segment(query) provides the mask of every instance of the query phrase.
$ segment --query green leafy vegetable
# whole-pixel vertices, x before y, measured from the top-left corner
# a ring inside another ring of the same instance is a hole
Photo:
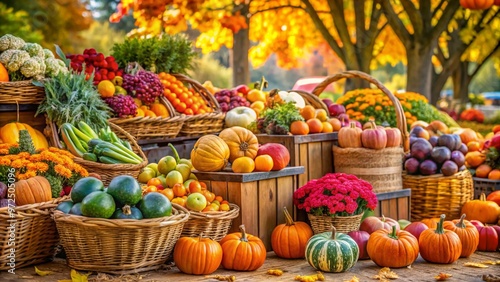
[[[284,104],[276,104],[273,108],[269,108],[265,110],[260,114],[260,118],[249,126],[251,130],[255,132],[260,133],[283,135],[287,135],[289,131],[291,123],[298,120],[304,121],[304,120],[294,102],[289,102]]]

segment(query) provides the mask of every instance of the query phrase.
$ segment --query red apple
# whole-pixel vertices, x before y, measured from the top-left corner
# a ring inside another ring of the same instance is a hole
[[[327,98],[322,99],[322,102],[328,107],[332,104],[334,103],[331,99]]]
[[[425,224],[421,222],[413,222],[404,228],[404,230],[409,232],[418,239],[419,239],[420,234],[429,227]]]
[[[284,168],[289,164],[290,160],[290,154],[288,150],[284,145],[277,143],[268,143],[260,146],[257,153],[257,156],[266,154],[270,156],[273,160],[273,166],[272,170],[274,171],[283,169]]]
[[[158,191],[164,190],[164,186],[161,184],[157,185],[156,186]]]
[[[186,207],[191,210],[196,211],[202,211],[207,205],[207,200],[205,196],[203,194],[199,193],[191,193],[187,198],[186,203]]]
[[[328,108],[330,116],[335,117],[339,116],[341,114],[345,113],[346,111],[344,106],[340,104],[333,103],[329,105]]]
[[[479,242],[477,250],[480,251],[493,252],[497,250],[499,242],[499,240],[497,232],[492,226],[481,226],[483,227],[478,227],[479,235]]]
[[[351,231],[346,235],[348,235],[357,243],[359,250],[359,259],[369,259],[369,257],[367,251],[367,244],[369,237],[370,239],[370,235],[368,232],[359,230],[357,231]]]
[[[367,233],[371,234],[376,231],[381,229],[392,230],[392,226],[396,226],[396,231],[399,231],[400,229],[398,222],[394,219],[382,216],[382,217],[369,216],[362,221],[359,230],[369,232]]]

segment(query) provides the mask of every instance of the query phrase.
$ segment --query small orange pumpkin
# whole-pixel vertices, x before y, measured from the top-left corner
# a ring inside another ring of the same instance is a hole
[[[460,256],[462,252],[462,245],[459,236],[453,231],[444,229],[443,227],[445,216],[444,214],[440,216],[440,221],[437,225],[436,229],[429,229],[425,230],[420,234],[419,241],[419,248],[421,257],[428,262],[436,263],[449,264],[455,262]]]
[[[260,238],[246,233],[244,225],[240,225],[239,228],[241,232],[237,232],[226,235],[220,242],[223,250],[222,266],[228,270],[247,271],[253,271],[258,269],[264,264],[267,254],[265,246]]]
[[[486,200],[486,196],[483,192],[479,199],[474,200],[466,202],[463,206],[461,210],[462,214],[466,214],[470,220],[477,220],[483,223],[492,224],[496,223],[498,219],[500,213],[500,209],[499,205],[495,202]]]
[[[220,266],[222,259],[222,247],[218,242],[208,238],[202,238],[201,234],[199,237],[183,237],[179,238],[175,245],[173,256],[175,264],[181,271],[187,274],[200,275],[207,275],[216,271]]]
[[[479,233],[477,228],[471,223],[465,219],[466,215],[462,214],[461,218],[450,221],[445,221],[443,225],[444,229],[450,230],[456,233],[459,237],[462,244],[462,251],[460,257],[464,258],[468,257],[475,252],[478,246],[479,242]]]
[[[500,207],[500,190],[495,190],[497,191],[494,191],[489,194],[488,195],[486,199],[489,201],[491,201],[496,202]]]
[[[229,148],[230,153],[229,160],[232,163],[236,159],[243,156],[249,157],[253,159],[256,157],[259,146],[258,140],[254,133],[247,129],[239,126],[233,126],[223,130],[219,133],[219,137],[225,141]]]
[[[0,82],[7,82],[9,81],[9,77],[8,72],[4,65],[1,62],[0,64]]]
[[[357,127],[355,122],[351,122],[349,126],[350,127],[343,127],[339,130],[338,135],[338,142],[340,147],[345,148],[358,148],[362,147],[362,143],[361,138],[362,129],[358,127]]]
[[[25,180],[21,180],[15,183],[16,191],[15,189],[16,205],[23,205],[39,203],[46,202],[52,200],[52,196],[51,187],[49,181],[45,177],[41,176],[36,176]]]
[[[271,245],[273,250],[278,257],[289,259],[304,258],[305,256],[305,249],[308,241],[313,235],[313,231],[309,225],[301,221],[294,222],[285,206],[283,210],[286,222],[275,227],[271,235]]]
[[[198,139],[193,148],[191,152],[191,161],[194,168],[199,171],[206,172],[212,172],[219,171],[226,167],[230,155],[230,151],[228,146],[224,140],[216,135],[211,134],[209,135],[205,135]]]
[[[417,239],[410,232],[402,230],[396,230],[396,226],[393,226],[391,231],[384,229],[378,230],[371,234],[367,244],[367,251],[370,258],[378,265],[382,267],[401,268],[410,265],[418,258],[419,252],[419,244]],[[391,253],[391,256],[386,255]]]
[[[435,229],[437,226],[438,221],[439,223],[440,218],[426,218],[421,220],[421,222],[428,226],[428,228],[433,229]]]

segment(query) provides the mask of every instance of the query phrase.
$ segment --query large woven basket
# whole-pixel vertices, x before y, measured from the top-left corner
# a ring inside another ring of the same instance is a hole
[[[403,189],[402,180],[402,165],[405,152],[409,151],[409,136],[406,119],[402,106],[398,99],[380,82],[366,73],[355,71],[346,71],[341,73],[328,77],[314,88],[312,93],[317,96],[330,84],[344,78],[359,78],[367,81],[379,88],[392,102],[395,109],[397,120],[397,127],[401,131],[403,147],[385,148],[381,150],[377,150],[364,148],[342,148],[335,146],[332,147],[334,162],[334,168],[335,172],[342,172],[352,174],[371,183],[375,193],[394,191]]]
[[[226,212],[215,211],[211,212],[197,212],[191,211],[190,213],[189,220],[185,224],[182,233],[182,237],[196,237],[202,235],[217,241],[219,241],[226,236],[231,227],[232,221],[235,218],[239,216],[239,207],[234,204],[230,204],[230,210]]]
[[[185,208],[173,203],[173,211],[171,216],[159,218],[138,220],[128,219],[105,219],[65,214],[60,211],[54,211],[54,218],[66,255],[68,267],[80,270],[104,272],[114,274],[126,274],[135,273],[157,269],[170,258],[175,244],[180,236],[184,225],[189,217],[189,213]]]
[[[329,116],[329,112],[328,108],[324,102],[317,96],[313,94],[306,91],[300,90],[289,90],[297,93],[303,97],[306,103],[306,105],[310,105],[314,107],[316,109],[324,109]]]
[[[31,79],[26,81],[4,82],[0,82],[0,104],[16,104],[16,102],[19,104],[40,104],[45,97],[45,92],[44,88],[33,85]]]
[[[9,211],[8,207],[0,208],[0,271],[7,270],[14,268],[19,268],[52,260],[55,253],[56,248],[59,242],[59,238],[55,224],[51,216],[53,209],[65,198],[58,198],[47,202],[20,206],[15,207],[15,211]],[[9,245],[9,238],[13,240]],[[15,248],[15,252],[10,251]]]
[[[414,175],[409,175],[403,172],[403,184],[405,188],[411,189],[411,219],[415,221],[427,218],[439,217],[441,214],[445,214],[448,219],[456,219],[460,217],[461,208],[464,203],[472,199],[474,194],[472,177],[469,171],[466,169],[451,176],[445,176],[438,174],[428,176]]]
[[[220,106],[212,93],[211,93],[197,81],[181,74],[170,74],[178,80],[186,84],[200,94],[207,103],[213,110],[213,112],[209,113],[194,115],[182,115],[184,122],[178,136],[188,137],[201,136],[208,134],[218,133],[223,129],[224,125],[225,114],[220,110]]]
[[[318,216],[308,213],[308,218],[314,233],[315,234],[331,231],[332,224],[336,229],[337,232],[345,233],[346,234],[351,231],[359,230],[359,228],[363,214],[351,216],[337,216],[333,217],[329,216]]]
[[[119,175],[131,175],[136,179],[142,169],[148,164],[148,160],[141,148],[137,143],[134,137],[133,137],[119,126],[111,122],[109,122],[110,129],[120,136],[125,136],[127,141],[131,144],[133,151],[139,155],[144,160],[139,164],[107,164],[85,160],[79,157],[74,156],[73,161],[84,167],[89,173],[95,173],[100,175],[104,185],[108,185],[113,178]],[[54,146],[58,148],[64,148],[60,141],[55,124],[48,122],[49,127],[48,134]]]
[[[169,117],[144,117],[122,118],[111,118],[109,121],[119,126],[138,140],[157,139],[168,139],[177,137],[184,123],[184,119],[177,115],[174,109],[168,100],[163,97],[160,97],[161,104],[165,105],[169,113]],[[121,138],[127,137],[121,133],[117,135]]]

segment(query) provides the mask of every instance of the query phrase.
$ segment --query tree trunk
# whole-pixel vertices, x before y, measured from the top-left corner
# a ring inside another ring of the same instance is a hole
[[[455,69],[452,75],[453,85],[453,99],[459,99],[461,103],[466,103],[468,100],[468,94],[469,90],[470,78],[468,74],[468,70],[469,64],[468,62],[460,62],[459,67]]]
[[[348,60],[344,63],[346,63],[346,69],[349,70],[356,70],[370,74],[370,69],[369,65],[369,61],[370,63],[372,58],[368,58],[365,56],[367,55],[362,52],[357,51],[359,52],[356,52],[356,56],[359,62],[362,62],[358,64],[355,65],[360,67],[359,68],[359,69],[352,66],[351,65]],[[369,88],[370,88],[370,83],[367,81],[363,79],[347,79],[345,85],[345,92],[356,89]],[[364,62],[368,62],[368,63],[362,63]]]
[[[407,85],[406,90],[409,92],[415,92],[423,95],[428,98],[434,105],[440,97],[431,97],[432,74],[433,72],[432,65],[433,47],[431,44],[424,46],[416,42],[411,48],[407,48],[408,67],[407,68]]]
[[[231,61],[231,66],[233,69],[233,87],[241,84],[247,84],[250,82],[249,59],[248,55],[250,46],[249,33],[249,28],[245,29],[241,29],[233,35],[233,49],[231,53],[232,56]],[[241,10],[241,14],[244,15],[248,14],[248,5],[244,5]],[[249,19],[247,16],[246,21],[249,26]]]

